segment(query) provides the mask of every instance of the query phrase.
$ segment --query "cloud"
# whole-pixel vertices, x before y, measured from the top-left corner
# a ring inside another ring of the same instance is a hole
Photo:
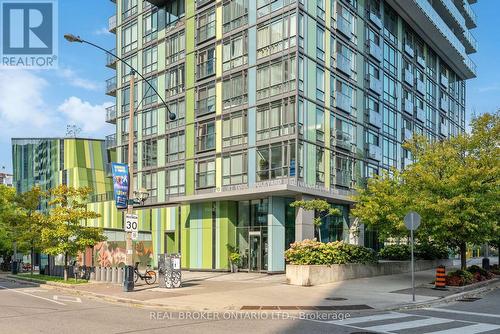
[[[57,75],[66,80],[71,85],[76,87],[81,88],[92,91],[98,91],[103,90],[102,84],[89,80],[82,78],[73,70],[69,68],[61,68],[57,71]]]
[[[111,34],[108,29],[107,27],[102,27],[98,29],[93,32],[94,35],[106,35]]]
[[[99,105],[94,105],[77,97],[73,96],[65,100],[57,109],[68,122],[81,126],[83,131],[89,133],[93,133],[101,131],[106,126],[105,119],[105,109],[113,104],[111,103],[106,103]]]

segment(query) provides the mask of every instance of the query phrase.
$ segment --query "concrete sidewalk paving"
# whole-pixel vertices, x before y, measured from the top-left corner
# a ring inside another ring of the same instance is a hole
[[[104,283],[93,283],[63,288],[74,293],[100,298],[110,301],[123,302],[149,307],[176,310],[205,310],[216,311],[250,309],[271,309],[278,306],[288,310],[300,306],[321,309],[337,310],[348,309],[356,310],[371,309],[394,309],[406,307],[411,304],[411,277],[410,273],[349,280],[340,282],[309,287],[286,285],[285,275],[274,275],[247,273],[183,272],[183,287],[178,289],[161,289],[154,286],[137,285],[134,292],[123,292],[121,286]],[[451,288],[447,291],[432,290],[435,273],[434,269],[415,273],[416,285],[417,303],[431,303],[461,292],[463,288]],[[498,284],[497,280],[488,283],[493,285]]]

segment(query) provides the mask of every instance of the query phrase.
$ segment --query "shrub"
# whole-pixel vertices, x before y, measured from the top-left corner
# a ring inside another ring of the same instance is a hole
[[[493,277],[493,274],[482,268],[476,265],[470,266],[472,267],[467,268],[467,271],[474,275],[474,276],[477,281],[481,281],[485,280],[490,279]]]
[[[415,246],[415,254],[418,259],[428,260],[445,259],[449,258],[449,249],[445,246],[434,243],[425,242],[427,243],[420,243]]]
[[[473,274],[467,271],[460,270],[456,270],[456,271],[449,272],[446,279],[446,284],[450,286],[461,286],[470,284],[474,282],[474,278]]]
[[[409,245],[401,244],[395,244],[391,245],[387,245],[380,249],[378,253],[378,257],[381,259],[390,260],[409,260],[411,256],[411,250]]]
[[[306,240],[292,243],[291,246],[285,253],[285,258],[288,263],[299,265],[324,265],[335,264],[358,263],[372,263],[377,261],[373,250],[365,247],[355,245],[347,244],[341,241],[326,243],[319,242],[315,240]]]

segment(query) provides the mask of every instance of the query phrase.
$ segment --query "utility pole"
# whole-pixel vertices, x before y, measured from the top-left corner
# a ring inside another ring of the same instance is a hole
[[[132,214],[133,212],[134,166],[134,117],[135,101],[134,97],[135,93],[135,71],[131,69],[130,76],[130,80],[129,99],[130,103],[129,108],[129,124],[128,147],[128,157],[129,179],[127,214]],[[126,232],[126,264],[123,291],[128,292],[135,290],[134,289],[133,243],[132,240],[131,232]]]

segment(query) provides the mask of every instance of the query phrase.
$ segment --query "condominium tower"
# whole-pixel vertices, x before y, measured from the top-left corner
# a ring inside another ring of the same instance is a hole
[[[476,26],[476,17],[470,5],[474,0],[255,0],[116,0],[116,13],[109,21],[109,30],[116,34],[116,54],[135,67],[157,90],[177,118],[172,122],[161,101],[147,84],[137,76],[134,98],[136,105],[134,161],[137,188],[145,188],[151,196],[142,209],[157,213],[149,226],[156,252],[181,252],[183,269],[228,270],[228,246],[235,247],[242,256],[241,270],[275,272],[284,271],[284,252],[291,242],[315,237],[311,213],[290,208],[289,204],[298,199],[322,198],[341,209],[342,215],[325,221],[321,228],[322,241],[349,240],[351,195],[355,185],[363,185],[367,178],[392,167],[403,168],[413,160],[401,144],[416,132],[433,140],[464,132],[465,124],[465,80],[475,77],[476,69],[468,54],[476,52],[477,44],[469,30]],[[118,161],[127,162],[130,68],[110,56],[106,65],[115,71],[107,86],[107,94],[116,98],[116,106],[108,108],[107,121],[116,125],[116,133],[108,137],[109,147],[117,148]],[[371,246],[370,234],[361,232],[358,242]]]

